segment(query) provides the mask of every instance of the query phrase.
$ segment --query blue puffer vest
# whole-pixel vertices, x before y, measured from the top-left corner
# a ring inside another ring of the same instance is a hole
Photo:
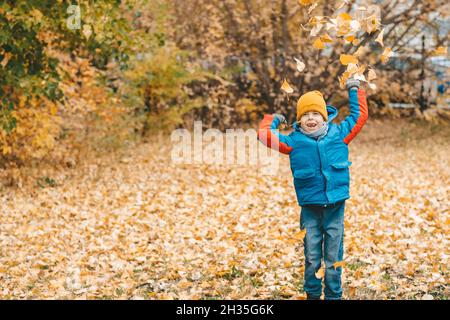
[[[367,104],[364,89],[354,90],[349,90],[350,114],[339,125],[331,122],[338,114],[338,110],[334,106],[327,105],[328,119],[328,130],[327,134],[317,139],[306,136],[299,129],[298,124],[294,124],[294,130],[287,136],[279,133],[278,128],[280,120],[272,115],[265,115],[258,132],[258,139],[266,145],[285,154],[289,154],[292,174],[298,203],[300,206],[312,204],[327,205],[350,198],[349,190],[350,184],[349,168],[352,164],[349,160],[348,144],[359,132],[368,118]]]
[[[293,150],[289,153],[291,170],[294,178],[294,184],[299,205],[314,204],[330,204],[349,198],[349,167],[351,163],[348,159],[348,146],[342,139],[338,125],[330,123],[338,115],[338,110],[332,106],[327,106],[329,127],[326,135],[318,139],[311,138],[301,133],[297,124],[294,124],[294,132],[289,135],[292,141]]]

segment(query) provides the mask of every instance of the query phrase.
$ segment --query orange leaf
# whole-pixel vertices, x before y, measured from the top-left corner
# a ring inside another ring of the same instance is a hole
[[[350,63],[356,64],[358,63],[358,59],[355,56],[351,55],[341,54],[340,57],[340,62],[344,65],[348,65]]]
[[[320,38],[318,38],[314,41],[313,46],[313,47],[319,50],[324,49],[325,46],[323,42],[322,42]]]

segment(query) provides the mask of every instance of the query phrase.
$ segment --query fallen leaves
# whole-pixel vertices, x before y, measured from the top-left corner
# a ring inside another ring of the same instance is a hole
[[[307,229],[299,229],[300,208],[296,205],[288,158],[281,157],[278,175],[262,177],[252,165],[231,166],[221,165],[173,165],[170,159],[170,143],[163,137],[127,151],[127,161],[120,162],[111,155],[92,160],[77,171],[47,173],[59,183],[56,187],[36,190],[27,185],[17,190],[4,189],[0,197],[0,268],[0,298],[123,299],[237,298],[241,299],[304,298],[298,286],[304,276],[303,238]],[[351,177],[351,197],[346,204],[345,241],[344,295],[357,299],[421,299],[426,293],[440,300],[447,296],[449,231],[448,198],[450,174],[446,160],[450,149],[444,134],[432,135],[426,127],[419,135],[417,125],[397,120],[385,123],[369,122],[355,141]]]

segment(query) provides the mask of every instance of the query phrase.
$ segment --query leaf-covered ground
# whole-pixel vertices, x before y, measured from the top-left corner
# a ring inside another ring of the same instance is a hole
[[[170,145],[165,138],[131,148],[124,153],[91,159],[73,169],[55,170],[43,165],[28,174],[18,187],[2,188],[0,202],[0,298],[123,299],[248,299],[304,299],[302,287],[304,263],[302,239],[299,228],[300,207],[296,204],[287,157],[283,158],[278,176],[261,176],[253,166],[175,165],[170,162]],[[350,146],[351,174],[351,197],[346,204],[344,288],[345,299],[447,299],[449,295],[449,184],[449,126],[426,126],[396,121],[379,122],[372,119]]]

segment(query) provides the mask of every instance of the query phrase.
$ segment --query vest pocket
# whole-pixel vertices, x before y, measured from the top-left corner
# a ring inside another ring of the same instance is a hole
[[[331,164],[332,170],[331,168],[332,180],[334,183],[334,187],[350,185],[349,184],[350,182],[349,167],[353,163],[349,161],[342,161],[340,162],[336,162]]]
[[[342,161],[344,162],[339,162],[331,164],[331,166],[335,168],[336,169],[344,169],[349,167],[350,165],[351,167],[352,162],[348,161]]]
[[[295,170],[294,173],[294,178],[301,179],[307,179],[315,176],[315,170],[311,168],[312,169],[303,169]]]

